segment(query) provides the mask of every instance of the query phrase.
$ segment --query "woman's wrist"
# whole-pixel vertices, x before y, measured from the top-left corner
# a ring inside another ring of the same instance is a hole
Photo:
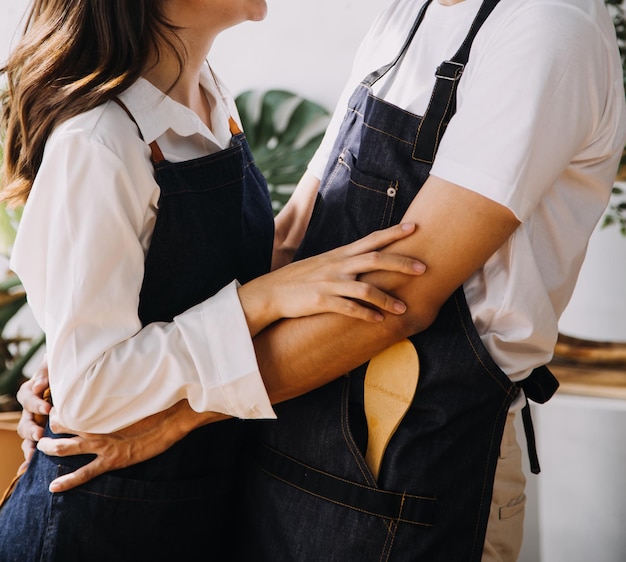
[[[272,284],[267,282],[267,276],[264,275],[249,282],[243,285],[238,288],[238,294],[241,304],[251,336],[253,337],[266,327],[280,318],[280,314],[276,309],[276,304],[277,300],[272,297]]]

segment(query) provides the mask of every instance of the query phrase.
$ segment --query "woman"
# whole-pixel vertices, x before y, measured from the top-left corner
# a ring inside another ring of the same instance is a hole
[[[4,69],[9,86],[4,102],[3,124],[6,128],[4,201],[26,204],[11,263],[23,282],[35,317],[46,333],[51,390],[60,423],[77,431],[112,432],[178,404],[219,417],[272,418],[274,414],[257,365],[251,338],[278,319],[334,311],[370,322],[381,322],[384,312],[400,314],[406,307],[394,298],[355,279],[359,273],[380,269],[416,275],[425,268],[414,260],[373,251],[412,233],[414,226],[394,227],[338,251],[269,273],[274,225],[267,190],[236,121],[236,107],[205,62],[213,41],[220,31],[243,21],[263,19],[266,9],[264,0],[34,0],[24,35]],[[47,487],[54,478],[89,462],[87,455],[58,459],[37,454],[0,515],[0,553],[2,560],[187,560],[203,549],[216,560],[230,559],[234,545],[227,542],[238,505],[232,500],[237,481],[242,432],[242,422],[233,420],[200,428],[158,457],[103,478],[70,494],[50,494]],[[90,517],[88,533],[80,524]]]

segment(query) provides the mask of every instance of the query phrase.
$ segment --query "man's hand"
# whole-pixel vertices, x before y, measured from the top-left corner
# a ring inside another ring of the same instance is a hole
[[[60,477],[51,483],[49,491],[56,492],[67,491],[111,470],[123,468],[151,458],[161,453],[194,429],[204,424],[226,418],[226,416],[211,413],[199,414],[192,410],[186,401],[181,401],[167,410],[154,415],[110,435],[78,433],[68,428],[61,427],[57,422],[54,409],[44,396],[49,389],[47,364],[45,360],[33,377],[22,385],[16,397],[24,409],[18,426],[18,433],[23,439],[22,447],[25,459],[19,470],[24,471],[37,448],[45,454],[64,457],[79,454],[96,454],[96,459],[72,473]],[[43,437],[45,426],[49,418],[52,432],[73,434],[75,437],[56,439]]]
[[[198,414],[190,408],[187,401],[180,401],[169,409],[153,415],[130,426],[111,434],[97,434],[77,433],[68,428],[61,427],[56,420],[54,408],[50,411],[50,426],[53,432],[76,434],[69,438],[41,438],[36,447],[45,454],[55,456],[67,456],[81,454],[93,454],[97,455],[93,461],[71,473],[58,478],[51,483],[49,488],[51,492],[63,492],[85,483],[106,472],[126,467],[151,458],[163,452],[186,435],[193,429],[207,423],[227,418],[225,416],[211,413],[205,414]]]

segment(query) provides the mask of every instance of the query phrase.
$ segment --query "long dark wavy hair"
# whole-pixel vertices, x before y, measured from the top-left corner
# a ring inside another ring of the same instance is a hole
[[[167,21],[163,10],[164,0],[33,0],[22,37],[1,72],[6,77],[7,87],[2,96],[2,111],[0,125],[4,133],[3,184],[0,199],[12,207],[25,204],[42,160],[45,143],[54,127],[64,120],[91,109],[114,97],[127,88],[167,49],[175,55],[181,69],[185,61],[186,51],[176,36],[176,28]]]

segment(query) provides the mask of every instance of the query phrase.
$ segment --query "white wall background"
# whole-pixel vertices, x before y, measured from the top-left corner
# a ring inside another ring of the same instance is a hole
[[[25,0],[0,0],[0,62],[4,62],[8,54],[13,38],[19,35],[18,28],[22,16],[28,4]]]
[[[311,2],[292,0],[268,0],[268,16],[264,22],[249,22],[226,31],[217,39],[210,58],[216,70],[224,79],[235,95],[248,88],[284,88],[305,96],[332,110],[348,76],[353,56],[361,39],[375,15],[389,0],[318,0]]]
[[[598,520],[591,518],[585,498],[594,497],[593,511],[603,513],[602,521],[623,522],[623,507],[626,503],[624,478],[620,476],[624,459],[624,434],[617,435],[615,428],[625,428],[626,416],[621,403],[601,407],[594,401],[571,401],[565,400],[551,402],[536,422],[543,472],[539,479],[529,474],[526,536],[521,562],[581,562],[593,559],[614,562],[626,560],[626,548],[619,525],[616,531],[599,527]],[[284,88],[305,96],[331,109],[338,98],[349,71],[353,54],[374,16],[390,0],[318,0],[311,2],[292,0],[268,0],[269,14],[265,22],[244,24],[223,33],[216,43],[210,58],[214,67],[235,95],[248,88]],[[6,59],[22,15],[28,5],[27,0],[0,0],[0,63]],[[584,443],[576,439],[575,426],[584,430]],[[604,437],[607,427],[613,428],[609,441]],[[615,257],[607,254],[603,259],[615,261]],[[598,505],[598,498],[605,498],[607,503]],[[595,446],[594,450],[587,453],[588,446]],[[594,536],[603,538],[600,543]]]
[[[389,0],[317,0],[313,2],[298,0],[268,0],[268,16],[264,22],[248,22],[226,31],[217,39],[210,56],[211,63],[235,95],[248,88],[285,88],[307,97],[332,109],[347,77],[353,55],[361,38],[376,14]],[[0,0],[0,62],[5,61],[11,46],[20,34],[15,32],[29,4],[26,0]]]

